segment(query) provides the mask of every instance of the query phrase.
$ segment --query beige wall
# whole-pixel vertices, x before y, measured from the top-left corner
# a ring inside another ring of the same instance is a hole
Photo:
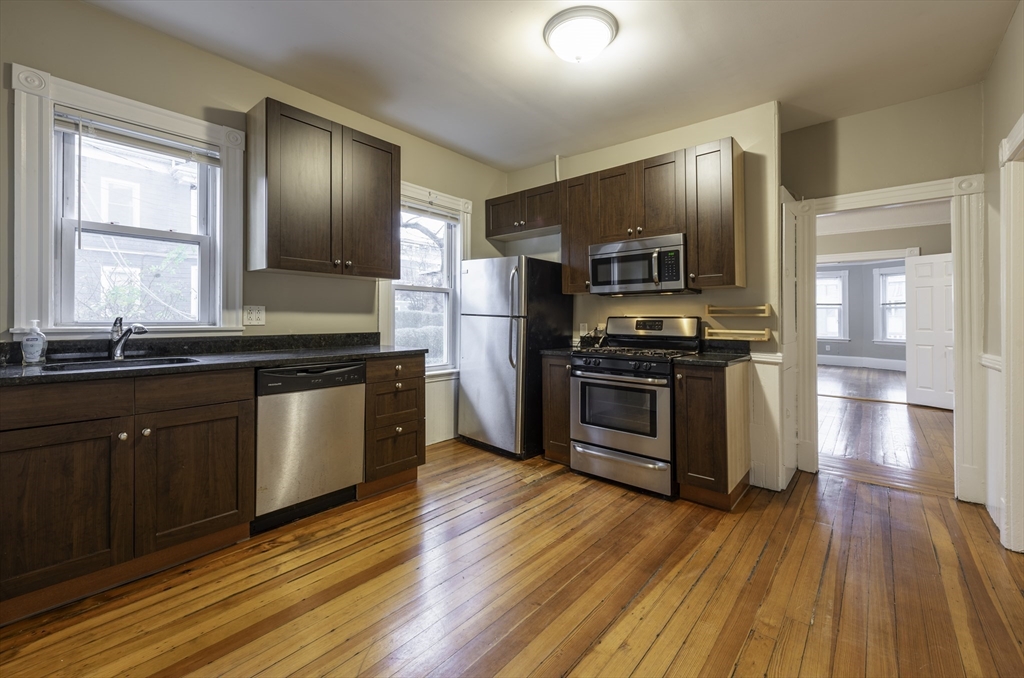
[[[1019,3],[984,82],[984,165],[987,209],[986,320],[984,343],[985,353],[1001,355],[1000,264],[1001,259],[1000,240],[1000,198],[999,145],[1024,113],[1024,3]],[[1023,267],[1024,262],[1016,262]]]
[[[782,184],[798,199],[831,196],[979,173],[983,166],[982,126],[983,110],[981,83],[952,91],[796,130],[782,135]]]
[[[912,247],[921,247],[920,255],[951,253],[951,225],[945,224],[853,233],[817,236],[817,254],[839,254],[904,249]]]
[[[265,96],[273,97],[402,146],[402,179],[445,193],[472,200],[476,211],[472,220],[472,257],[493,256],[498,251],[484,239],[484,199],[506,192],[505,173],[172,38],[76,0],[24,1],[4,0],[0,9],[0,61],[3,65],[4,82],[0,98],[0,202],[3,206],[0,230],[0,340],[8,340],[13,317],[12,300],[12,133],[10,78],[11,61],[46,71],[54,76],[188,115],[241,129],[245,128],[245,112]],[[257,272],[244,274],[244,303],[267,306],[267,325],[246,328],[247,334],[377,331],[376,282],[275,273]]]
[[[779,161],[778,106],[774,101],[747,110],[584,154],[563,158],[560,164],[560,178],[569,178],[733,135],[745,152],[745,194],[748,286],[744,289],[707,291],[698,296],[651,296],[612,298],[582,294],[575,297],[575,323],[586,322],[591,328],[611,315],[634,314],[703,315],[704,304],[729,305],[758,305],[768,302],[778,309],[779,289],[779,209],[778,205]],[[509,174],[509,191],[519,190],[554,180],[553,162]],[[754,329],[766,327],[764,319],[737,319],[728,320],[731,329]],[[776,352],[777,345],[774,339],[770,342],[751,344],[756,352]],[[768,325],[777,330],[776,318],[768,318]],[[712,320],[712,325],[722,327],[721,323]]]

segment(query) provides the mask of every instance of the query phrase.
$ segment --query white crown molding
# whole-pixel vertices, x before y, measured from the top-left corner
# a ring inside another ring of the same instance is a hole
[[[991,370],[998,372],[1002,372],[1002,357],[1000,356],[990,354],[982,353],[979,361],[981,365]]]
[[[913,248],[889,250],[849,253],[821,255],[817,255],[817,264],[828,264],[847,263],[869,261],[881,261],[893,259],[904,259],[908,257],[920,256],[920,247],[911,247]]]
[[[1024,159],[1024,114],[1017,121],[1006,138],[1002,140],[1000,144],[999,161],[1001,167],[1011,160],[1020,160]]]
[[[44,97],[49,98],[50,94],[50,83],[51,77],[49,73],[12,63],[12,88],[17,91],[21,91]]]
[[[815,199],[814,204],[815,212],[819,215],[841,211],[923,201],[930,201],[962,195],[970,195],[984,192],[984,174],[966,176],[848,194]]]
[[[816,227],[816,235],[821,236],[909,228],[924,226],[942,225],[949,226],[951,217],[949,201],[945,200],[938,200],[856,210],[848,210],[826,215],[819,215]]]

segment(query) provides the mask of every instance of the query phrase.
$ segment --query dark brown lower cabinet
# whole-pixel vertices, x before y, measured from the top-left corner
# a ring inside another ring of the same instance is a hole
[[[140,556],[251,521],[254,517],[255,457],[253,400],[248,400],[207,406],[137,415],[135,419],[136,496],[135,515],[135,555]]]
[[[727,510],[731,509],[745,492],[749,484],[750,448],[747,416],[749,396],[748,373],[749,362],[740,362],[727,367],[677,366],[674,373],[675,441],[676,473],[680,497]]]
[[[389,381],[366,385],[366,426],[367,430],[396,425],[404,422],[423,418],[425,410],[425,381],[422,377],[395,381]]]
[[[569,465],[570,459],[570,365],[568,356],[544,356],[542,360],[542,386],[544,455],[547,460]]]
[[[366,433],[366,457],[365,482],[369,482],[417,467],[425,463],[425,430],[424,421],[420,419],[405,422],[399,425],[382,427]]]
[[[129,560],[133,555],[133,451],[132,416],[0,432],[0,599],[5,600]]]

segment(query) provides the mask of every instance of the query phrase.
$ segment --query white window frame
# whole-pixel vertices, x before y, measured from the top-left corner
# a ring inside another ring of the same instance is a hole
[[[427,367],[427,381],[443,380],[456,377],[458,373],[460,350],[459,323],[461,291],[461,269],[459,265],[463,258],[463,253],[470,251],[472,201],[466,200],[434,191],[403,181],[401,191],[401,202],[424,209],[450,213],[454,217],[458,215],[458,231],[452,241],[450,260],[453,274],[450,309],[449,364],[440,366]],[[378,283],[378,326],[382,344],[389,345],[394,343],[395,281],[380,279]],[[402,285],[401,289],[421,289]],[[421,288],[430,291],[444,288]]]
[[[874,344],[905,346],[906,340],[891,339],[884,336],[884,324],[882,306],[882,289],[881,280],[882,276],[896,274],[905,274],[906,270],[905,266],[901,267],[873,268],[873,297],[874,319]],[[906,301],[903,306],[906,307]]]
[[[16,340],[26,333],[32,319],[39,319],[44,332],[56,338],[89,338],[108,335],[109,325],[59,325],[59,291],[56,284],[60,233],[55,219],[57,206],[54,191],[54,105],[60,105],[219,147],[221,176],[221,215],[216,233],[211,233],[209,269],[215,283],[206,324],[158,325],[151,332],[156,335],[242,334],[242,315],[244,131],[193,118],[57,78],[46,72],[12,63],[14,106],[14,327],[10,329]]]
[[[842,304],[840,310],[840,335],[837,337],[817,337],[818,341],[850,341],[849,330],[849,271],[844,269],[832,271],[830,270],[816,272],[816,280],[823,277],[830,278],[841,278],[842,282]],[[816,286],[815,289],[815,328],[817,328],[817,310],[819,305],[816,298]]]

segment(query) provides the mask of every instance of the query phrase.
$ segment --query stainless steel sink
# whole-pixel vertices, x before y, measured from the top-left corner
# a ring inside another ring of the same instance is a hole
[[[182,357],[169,357],[165,358],[151,358],[115,360],[102,360],[51,364],[47,364],[41,369],[45,372],[107,371],[131,369],[141,367],[151,367],[166,366],[199,362],[197,359]]]

